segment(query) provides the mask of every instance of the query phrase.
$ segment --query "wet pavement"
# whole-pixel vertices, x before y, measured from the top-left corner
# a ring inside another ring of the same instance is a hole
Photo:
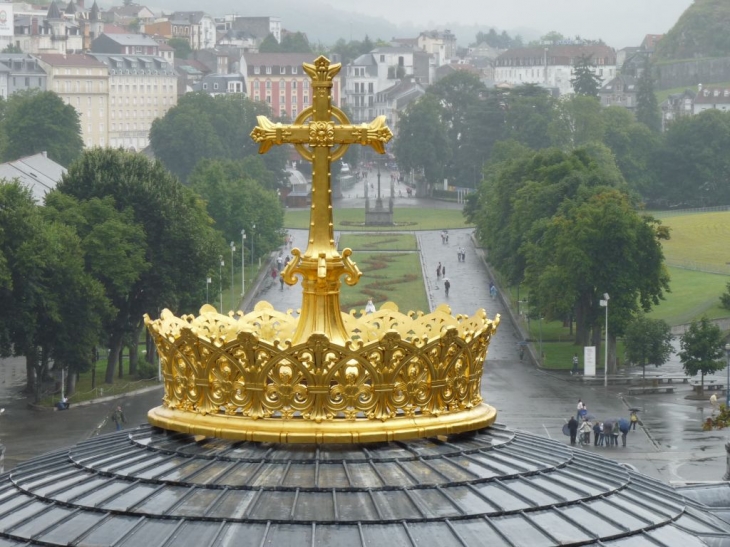
[[[565,374],[544,372],[519,359],[517,348],[519,337],[499,299],[492,300],[488,294],[489,275],[471,240],[470,230],[449,230],[449,244],[443,244],[440,231],[417,232],[429,300],[432,308],[444,302],[449,304],[454,312],[471,314],[479,307],[484,307],[491,318],[501,313],[502,321],[490,347],[482,385],[485,401],[498,409],[498,421],[512,428],[567,442],[569,438],[562,435],[562,426],[575,411],[578,398],[586,402],[590,413],[601,419],[628,417],[628,407],[638,407],[643,425],[628,435],[628,447],[585,447],[608,457],[633,465],[640,471],[666,481],[691,481],[720,480],[725,470],[725,444],[730,438],[727,431],[701,432],[701,423],[710,413],[709,402],[684,399],[692,391],[689,384],[675,384],[676,393],[626,397],[626,386],[588,386],[575,381]],[[75,407],[63,412],[32,410],[18,393],[24,378],[23,359],[0,359],[0,406],[7,409],[0,419],[0,438],[6,447],[6,470],[28,458],[65,447],[96,434],[113,431],[107,417],[118,403],[122,405],[130,426],[145,422],[147,410],[161,403],[162,390],[86,407]],[[278,310],[295,309],[301,305],[300,286],[280,288],[278,280],[266,277],[259,298],[271,302]],[[447,298],[443,289],[443,279],[435,276],[438,262],[446,266],[446,275],[452,284]],[[357,189],[352,189],[350,197],[339,201],[336,206],[362,206],[364,199],[354,197]],[[303,249],[306,244],[306,231],[290,230],[295,246]],[[652,373],[682,372],[675,361]],[[396,203],[420,204],[426,203],[416,198],[397,198]],[[460,263],[456,257],[459,246],[466,250],[466,260]],[[458,207],[437,202],[435,206]]]

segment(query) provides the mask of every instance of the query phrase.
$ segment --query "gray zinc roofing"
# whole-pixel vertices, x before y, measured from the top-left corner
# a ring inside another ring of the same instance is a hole
[[[167,432],[148,426],[91,439],[71,448],[31,460],[0,477],[0,545],[49,545],[184,546],[283,545],[292,546],[330,545],[406,547],[507,545],[516,546],[578,545],[694,547],[729,540],[730,525],[661,482],[633,472],[606,458],[553,441],[495,425],[479,432],[447,438],[361,445],[291,445],[228,441]]]

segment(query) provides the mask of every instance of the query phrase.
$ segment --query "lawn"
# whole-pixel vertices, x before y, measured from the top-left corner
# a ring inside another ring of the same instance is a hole
[[[345,231],[384,231],[389,232],[398,231],[455,229],[469,227],[460,209],[446,209],[396,208],[394,212],[394,221],[397,226],[364,226],[365,215],[364,209],[334,209],[334,226],[336,230]],[[285,211],[284,226],[290,229],[309,229],[310,210],[305,210]]]
[[[730,211],[692,214],[663,218],[663,223],[671,229],[669,240],[662,242],[666,259],[669,264],[730,274],[730,255],[728,243],[730,239]],[[661,213],[656,216],[661,218]]]
[[[726,285],[730,279],[726,276],[670,267],[669,272],[671,277],[670,286],[672,292],[666,294],[666,298],[648,315],[653,318],[663,319],[671,325],[686,324],[706,314],[709,318],[725,317],[730,316],[730,311],[720,308],[719,301],[719,296],[724,292]]]
[[[428,301],[423,281],[420,260],[418,253],[357,253],[356,261],[363,274],[358,284],[353,287],[343,284],[341,294],[341,309],[346,312],[352,309],[363,310],[368,298],[372,298],[376,307],[387,301],[394,301],[404,313],[411,310],[429,311]]]
[[[359,251],[414,251],[418,250],[416,237],[412,234],[382,233],[384,234],[343,234],[339,240],[339,249],[349,248]]]

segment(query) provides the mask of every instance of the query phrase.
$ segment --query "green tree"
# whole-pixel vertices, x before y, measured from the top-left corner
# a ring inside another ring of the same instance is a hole
[[[721,329],[710,321],[706,316],[697,321],[693,321],[688,329],[681,338],[680,343],[681,350],[679,356],[686,374],[690,376],[701,374],[701,391],[704,391],[704,378],[706,374],[712,374],[726,367],[723,357],[723,337]]]
[[[192,49],[188,40],[184,38],[172,38],[166,43],[175,50],[175,59],[188,59],[192,53]]]
[[[252,259],[262,256],[279,246],[283,236],[283,209],[275,192],[264,188],[253,180],[247,178],[240,165],[229,160],[203,160],[196,167],[190,178],[190,186],[205,200],[208,212],[227,241],[239,241],[241,229],[245,229],[248,238],[254,238],[254,251],[256,255]]]
[[[301,32],[296,32],[294,33],[287,33],[282,38],[281,45],[279,51],[287,53],[311,53],[312,51],[311,47],[305,34]]]
[[[652,131],[657,132],[661,131],[661,114],[656,95],[654,91],[653,74],[652,68],[647,57],[642,73],[637,82],[637,94],[636,117],[637,121],[644,124]]]
[[[565,40],[565,37],[560,33],[556,31],[551,31],[546,34],[540,37],[540,42],[545,43],[549,43],[554,45],[560,42]]]
[[[50,158],[65,166],[70,165],[80,154],[84,146],[78,114],[72,106],[65,104],[58,95],[50,91],[44,92],[33,90],[13,94],[8,101],[3,122],[4,132],[7,138],[3,160],[8,161],[46,151]]]
[[[730,55],[730,36],[727,31],[727,24],[730,19],[730,6],[725,0],[694,0],[680,17],[677,22],[657,44],[656,53],[658,59],[694,59],[704,57],[722,57]]]
[[[218,256],[224,247],[220,234],[216,232],[202,202],[193,191],[183,186],[158,162],[152,162],[143,155],[110,149],[94,149],[84,153],[80,159],[72,165],[57,187],[58,191],[73,197],[82,203],[90,200],[111,197],[118,212],[133,211],[133,224],[140,225],[146,237],[142,246],[148,267],[142,271],[125,296],[114,303],[117,310],[108,333],[109,360],[105,378],[106,383],[112,383],[119,353],[125,337],[139,332],[143,314],[157,315],[160,309],[167,307],[176,312],[192,312],[202,300],[203,281],[217,263]]]
[[[177,105],[169,110],[165,116],[154,121],[150,133],[151,146],[157,158],[172,172],[185,181],[197,163],[203,158],[238,159],[258,155],[258,146],[249,136],[251,129],[257,124],[256,117],[260,115],[270,115],[268,107],[263,103],[226,95],[212,97],[206,93],[189,93],[180,98]],[[272,150],[263,157],[263,161],[276,178],[278,185],[287,182],[284,170],[288,148],[283,146]]]
[[[602,142],[605,132],[605,127],[602,112],[603,108],[598,100],[591,96],[576,94],[562,101],[558,101],[554,110],[553,120],[550,127],[550,136],[554,145],[567,149],[573,149],[591,143]]]
[[[551,141],[555,139],[554,132],[554,124],[557,112],[556,110],[557,104],[555,99],[551,97],[545,89],[529,84],[516,88],[510,95],[505,95],[501,102],[506,110],[505,123],[507,136],[535,150],[551,146]]]
[[[672,341],[673,337],[670,326],[664,321],[659,319],[651,319],[642,313],[638,313],[627,327],[623,338],[625,347],[625,355],[627,360],[632,363],[642,365],[642,376],[645,380],[645,368],[646,364],[652,364],[656,367],[660,366],[668,360],[673,351]]]
[[[20,47],[14,44],[10,43],[2,50],[2,53],[18,54],[23,53]]]
[[[273,34],[268,34],[261,43],[259,47],[259,53],[274,53],[282,51],[281,46],[274,36]]]
[[[445,172],[445,166],[450,156],[450,147],[447,139],[446,128],[442,118],[443,111],[437,98],[427,94],[408,108],[401,118],[400,123],[399,137],[394,144],[394,152],[400,168],[407,172],[411,170],[422,171],[426,180],[433,185],[442,180]]]
[[[592,60],[592,56],[587,56],[583,55],[577,59],[576,63],[573,70],[573,77],[570,81],[575,93],[581,95],[585,95],[591,97],[598,97],[598,90],[600,89],[602,80],[595,72],[595,66]]]
[[[721,306],[722,308],[730,310],[730,283],[727,283],[726,288],[726,292],[721,295],[720,298]]]

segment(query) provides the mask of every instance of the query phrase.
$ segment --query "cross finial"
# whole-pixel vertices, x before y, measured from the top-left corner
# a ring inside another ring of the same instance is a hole
[[[292,249],[294,258],[286,267],[283,277],[288,284],[295,284],[295,274],[301,275],[304,294],[300,322],[293,342],[303,341],[315,332],[325,333],[332,339],[343,342],[347,337],[339,308],[339,296],[340,278],[345,275],[347,284],[355,285],[361,274],[354,262],[350,261],[351,249],[346,249],[340,254],[335,247],[333,223],[331,187],[331,163],[341,158],[351,144],[369,145],[380,154],[385,154],[385,145],[393,136],[385,121],[385,116],[379,116],[370,124],[352,125],[342,110],[331,104],[331,92],[334,79],[342,67],[339,63],[333,65],[325,56],[320,56],[312,64],[304,63],[303,68],[312,80],[313,94],[312,106],[302,111],[292,125],[274,123],[264,116],[258,116],[258,125],[251,133],[252,139],[260,145],[259,153],[265,153],[274,145],[293,144],[302,157],[313,164],[312,189],[308,246],[303,255],[299,249]]]

